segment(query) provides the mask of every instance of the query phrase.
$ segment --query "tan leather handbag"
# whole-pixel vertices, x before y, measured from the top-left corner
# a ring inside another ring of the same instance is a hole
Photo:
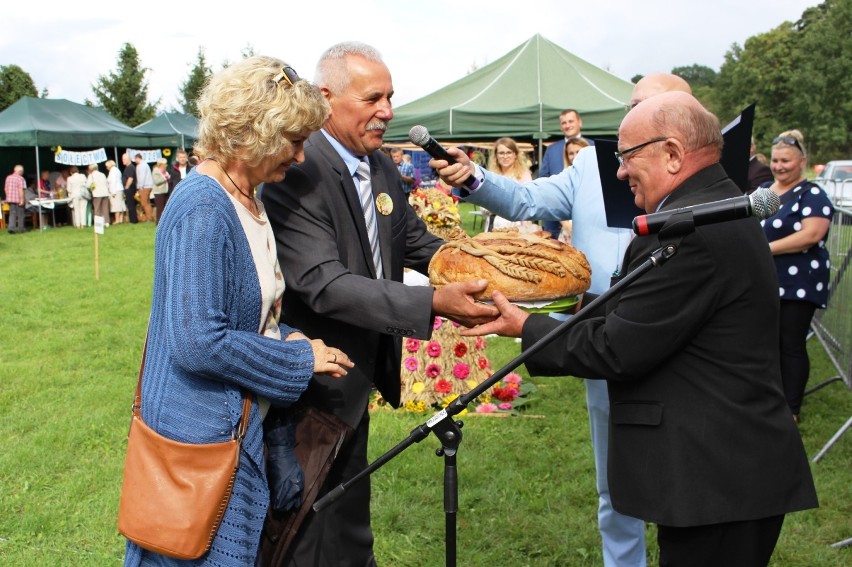
[[[195,559],[207,552],[218,529],[226,509],[239,465],[239,450],[246,432],[252,401],[251,395],[244,392],[241,420],[235,438],[225,442],[206,444],[195,444],[178,442],[162,436],[145,424],[141,416],[141,382],[145,359],[144,350],[132,412],[118,516],[118,529],[121,534],[144,549],[166,556],[182,559]]]

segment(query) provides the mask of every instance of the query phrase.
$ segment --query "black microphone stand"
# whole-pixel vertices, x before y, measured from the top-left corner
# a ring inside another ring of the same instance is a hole
[[[407,438],[382,455],[349,480],[337,486],[313,504],[313,511],[319,512],[343,494],[348,488],[371,474],[410,446],[427,438],[432,431],[441,442],[441,448],[436,450],[436,456],[444,456],[444,477],[443,481],[446,540],[446,567],[456,567],[456,517],[458,510],[458,476],[456,457],[462,438],[463,421],[453,421],[453,417],[465,409],[475,399],[578,322],[585,318],[651,269],[662,265],[676,254],[678,243],[666,243],[656,250],[639,266],[571,317],[563,322],[487,379],[467,393],[458,397],[445,408],[411,431]],[[681,237],[695,230],[691,211],[671,216],[660,235]]]

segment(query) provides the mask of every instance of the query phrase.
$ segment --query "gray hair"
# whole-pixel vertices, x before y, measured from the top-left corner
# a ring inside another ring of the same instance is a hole
[[[666,136],[676,137],[681,140],[687,151],[694,151],[707,146],[712,147],[715,152],[721,154],[723,143],[719,119],[695,100],[695,104],[669,103],[660,106],[652,116],[651,123],[654,130]]]
[[[341,93],[348,87],[351,79],[346,63],[346,57],[351,56],[359,56],[372,62],[384,63],[380,52],[372,46],[356,41],[346,41],[332,46],[323,53],[317,65],[314,76],[314,84],[321,88],[326,88],[333,93]]]

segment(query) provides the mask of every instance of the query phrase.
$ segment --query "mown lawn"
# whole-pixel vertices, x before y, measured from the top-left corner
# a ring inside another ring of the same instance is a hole
[[[126,431],[150,302],[154,227],[150,225],[113,225],[100,240],[100,281],[94,278],[93,234],[68,228],[18,235],[0,234],[0,293],[3,321],[0,338],[0,566],[120,565],[124,544],[115,527]],[[600,565],[593,466],[582,382],[574,379],[534,378],[538,391],[521,418],[466,416],[459,457],[458,565],[553,566]],[[373,518],[379,564],[396,567],[444,565],[444,533],[441,459],[434,455],[439,442],[432,436],[391,461],[373,475]],[[851,549],[833,549],[830,544],[852,536],[852,437],[846,435],[813,469],[821,500],[820,509],[788,516],[772,566],[845,566],[852,562]],[[800,429],[809,455],[813,456],[852,414],[852,395],[842,384],[834,384],[807,397]],[[375,459],[408,435],[427,415],[379,410],[373,415],[370,454]],[[496,368],[517,355],[518,345],[510,339],[491,339],[487,351]],[[813,384],[835,375],[818,342],[811,345]],[[650,564],[656,563],[653,525],[647,531]],[[469,227],[472,217],[464,206],[461,214]]]

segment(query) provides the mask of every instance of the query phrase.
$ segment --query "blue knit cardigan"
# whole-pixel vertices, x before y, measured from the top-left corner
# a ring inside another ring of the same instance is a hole
[[[215,180],[192,171],[177,187],[157,227],[155,247],[155,271],[146,360],[142,384],[142,416],[146,424],[170,439],[194,443],[213,443],[231,439],[241,418],[242,388],[270,400],[273,405],[286,406],[297,400],[310,382],[314,361],[310,344],[304,340],[285,342],[260,335],[261,290],[252,254],[232,202]],[[185,562],[151,554],[128,541],[124,565],[254,565],[269,498],[263,455],[263,430],[256,402],[252,407],[247,433],[241,449],[239,470],[227,510],[209,552],[196,561]],[[282,339],[296,329],[281,324]]]

